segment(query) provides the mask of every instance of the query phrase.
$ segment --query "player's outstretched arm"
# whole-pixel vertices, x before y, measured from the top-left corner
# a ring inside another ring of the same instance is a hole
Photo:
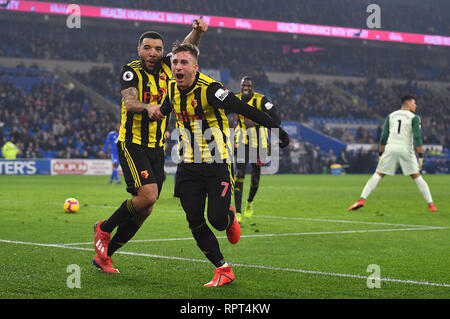
[[[211,105],[231,111],[233,113],[241,114],[262,126],[270,128],[279,128],[280,147],[286,147],[289,143],[289,136],[270,116],[260,111],[237,98],[232,92],[222,87],[218,82],[209,86],[206,93],[208,101]]]
[[[200,42],[202,36],[204,32],[206,32],[208,28],[208,25],[203,20],[199,19],[194,19],[192,26],[192,30],[186,37],[183,42],[184,43],[189,43],[198,46]]]
[[[281,124],[281,120],[277,113],[275,108],[272,102],[271,103],[265,95],[262,99],[261,103],[262,107],[262,111],[269,115],[277,124]],[[244,122],[247,128],[252,128],[250,127],[258,126],[258,123],[248,119],[245,119]]]

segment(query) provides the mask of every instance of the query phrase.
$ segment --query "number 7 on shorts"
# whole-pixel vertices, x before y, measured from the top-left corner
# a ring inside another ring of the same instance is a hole
[[[226,194],[227,190],[229,186],[229,183],[227,182],[221,182],[221,185],[225,187],[224,188],[222,192],[221,197],[224,197]]]

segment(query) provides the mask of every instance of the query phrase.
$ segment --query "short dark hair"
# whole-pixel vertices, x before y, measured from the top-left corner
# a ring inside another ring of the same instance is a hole
[[[253,84],[254,83],[252,78],[250,76],[246,75],[247,76],[242,77],[241,82],[242,84],[242,82],[247,80],[248,81],[249,81]]]
[[[158,39],[160,39],[163,43],[164,45],[164,40],[161,34],[155,31],[146,31],[139,37],[138,46],[141,46],[142,43],[145,38]]]
[[[186,51],[190,53],[196,58],[197,60],[200,53],[198,47],[192,44],[188,43],[181,43],[178,41],[177,41],[173,44],[172,49],[172,54],[174,55],[177,53]]]
[[[402,97],[401,100],[401,105],[404,105],[407,101],[411,100],[415,100],[415,97],[411,95],[406,95]]]

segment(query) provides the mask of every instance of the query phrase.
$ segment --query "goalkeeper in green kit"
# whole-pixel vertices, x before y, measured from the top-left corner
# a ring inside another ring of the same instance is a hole
[[[389,114],[385,120],[384,127],[379,147],[379,160],[376,171],[366,184],[361,194],[360,198],[356,203],[349,207],[349,211],[357,210],[365,205],[365,201],[370,194],[376,187],[379,182],[386,174],[394,176],[399,165],[404,175],[409,175],[415,182],[424,198],[427,202],[429,211],[436,212],[437,209],[433,202],[428,185],[421,175],[420,171],[423,165],[423,154],[420,118],[415,113],[417,107],[416,100],[413,96],[404,96],[401,100],[401,109]],[[418,154],[418,160],[415,155],[413,142],[415,143],[415,147]]]

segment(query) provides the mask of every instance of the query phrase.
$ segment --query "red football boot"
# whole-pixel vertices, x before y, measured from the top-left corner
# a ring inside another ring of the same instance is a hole
[[[359,199],[356,203],[351,206],[350,206],[348,210],[351,211],[356,210],[364,206],[365,202],[365,200],[361,198],[362,199]]]
[[[112,264],[113,262],[110,256],[105,259],[100,258],[97,254],[92,261],[93,265],[100,269],[104,272],[109,273],[120,273],[119,270],[114,268]]]
[[[215,275],[211,281],[203,285],[206,287],[216,287],[224,285],[230,283],[234,280],[235,276],[230,266],[226,266],[228,267],[217,268],[214,270],[215,274]]]
[[[96,252],[99,257],[105,260],[108,258],[107,251],[108,251],[108,247],[110,240],[110,233],[102,231],[99,226],[105,221],[100,221],[95,224],[94,229],[94,247]]]
[[[229,210],[233,211],[235,217],[232,225],[226,229],[227,238],[231,244],[235,244],[239,241],[241,233],[241,229],[234,209],[231,205]]]

